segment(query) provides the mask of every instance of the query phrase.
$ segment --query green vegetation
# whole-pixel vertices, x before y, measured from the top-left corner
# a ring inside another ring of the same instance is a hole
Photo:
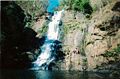
[[[67,26],[65,26],[63,27],[64,31],[64,34],[67,34],[69,29]]]
[[[103,54],[100,54],[108,60],[108,62],[107,63],[103,63],[100,65],[96,65],[96,68],[94,69],[103,69],[103,68],[106,69],[104,68],[110,69],[110,70],[114,69],[118,69],[119,67],[118,68],[119,65],[116,66],[118,67],[114,66],[116,67],[112,66],[109,67],[109,66],[106,65],[112,64],[113,65],[118,63],[114,63],[117,62],[119,62],[120,60],[119,58],[120,54],[120,44],[118,44],[118,46],[111,51],[107,51]],[[109,60],[109,58],[113,58],[115,60]],[[105,67],[105,68],[104,67],[104,66],[106,66],[108,67]]]
[[[70,33],[69,32],[69,31],[73,31],[77,29],[82,29],[80,28],[80,24],[81,23],[72,21],[71,23],[65,24],[63,28],[64,30],[64,34]]]
[[[89,0],[63,0],[62,5],[64,5],[68,6],[68,9],[76,11],[82,11],[83,13],[90,14],[92,13],[92,8],[89,3]]]
[[[97,6],[95,4],[93,8],[92,6],[93,12],[97,11]]]
[[[104,57],[109,57],[107,58],[112,57],[116,59],[114,60],[117,60],[120,54],[120,45],[118,45],[116,49],[115,47],[112,51],[107,51],[103,54],[101,55]]]
[[[89,0],[74,0],[72,8],[75,10],[84,11],[84,6],[85,4],[89,4]]]

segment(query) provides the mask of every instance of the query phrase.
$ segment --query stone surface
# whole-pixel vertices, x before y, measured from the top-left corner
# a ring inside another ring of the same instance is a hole
[[[87,70],[94,70],[97,66],[101,66],[103,63],[107,63],[110,61],[115,61],[113,57],[109,58],[109,60],[102,56],[100,55],[103,54],[107,51],[117,47],[118,44],[120,44],[119,26],[120,26],[118,22],[120,19],[117,19],[120,17],[120,13],[113,11],[112,10],[112,9],[116,3],[117,2],[119,1],[115,0],[117,1],[111,0],[105,0],[107,1],[100,0],[98,3],[98,0],[95,0],[91,5],[95,6],[95,4],[98,9],[99,7],[99,11],[97,11],[90,16],[92,16],[91,19],[88,19],[82,16],[84,15],[80,13],[77,13],[74,19],[73,14],[75,13],[69,12],[65,12],[65,16],[63,21],[65,26],[63,27],[67,28],[67,31],[65,35],[64,34],[64,38],[63,45],[64,43],[63,50],[66,52],[64,52],[66,55],[64,61],[63,61],[58,64],[62,66],[58,69],[73,70],[84,70],[84,68],[87,68]],[[79,54],[76,54],[77,51],[80,51],[79,52]],[[112,17],[117,17],[116,19]],[[94,0],[90,0],[91,2]],[[76,26],[75,24],[76,22]],[[76,47],[77,49],[76,51]]]

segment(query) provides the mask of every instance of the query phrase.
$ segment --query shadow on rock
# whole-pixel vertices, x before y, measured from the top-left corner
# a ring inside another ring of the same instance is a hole
[[[30,66],[31,62],[35,60],[38,54],[38,49],[40,52],[39,48],[44,42],[44,38],[45,37],[41,38],[36,37],[37,33],[32,29],[27,27],[25,27],[26,22],[24,21],[25,17],[24,11],[16,4],[12,1],[8,2],[6,1],[2,1],[1,4],[1,34],[2,35],[1,38],[1,53],[2,51],[1,56],[2,57],[1,60],[2,60],[1,65],[0,67],[3,68],[28,68]]]

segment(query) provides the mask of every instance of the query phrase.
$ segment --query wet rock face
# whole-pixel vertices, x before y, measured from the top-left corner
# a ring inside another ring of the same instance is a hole
[[[25,28],[25,26],[26,22],[24,21],[25,17],[24,11],[16,4],[14,3],[16,2],[9,1],[11,2],[2,1],[1,4],[1,32],[2,36],[1,45],[1,50],[2,54],[1,52],[2,60],[2,67],[5,68],[14,68],[25,67],[25,65],[29,64],[29,62],[34,60],[35,59],[34,52],[35,54],[35,49],[39,47],[39,44],[38,46],[40,39],[35,37],[37,33],[36,32],[29,28]],[[27,51],[32,52],[30,53],[28,54]],[[30,54],[30,57],[29,55]]]

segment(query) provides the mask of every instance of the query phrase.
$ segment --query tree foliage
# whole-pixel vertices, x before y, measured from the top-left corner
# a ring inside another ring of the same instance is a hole
[[[82,11],[84,13],[91,14],[92,12],[92,8],[89,3],[89,0],[63,0],[62,5],[66,6],[64,5],[68,6],[68,9],[71,10],[78,11]]]

